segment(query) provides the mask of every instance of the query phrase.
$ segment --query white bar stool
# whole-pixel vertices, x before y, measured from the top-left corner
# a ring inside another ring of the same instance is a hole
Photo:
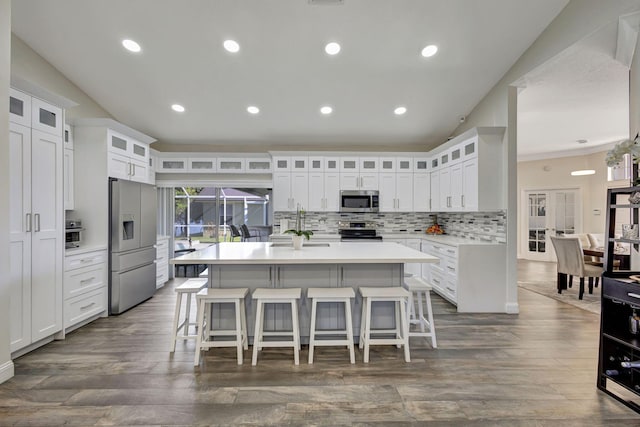
[[[436,336],[432,305],[430,295],[432,289],[431,285],[421,278],[413,276],[411,277],[406,277],[404,281],[405,286],[411,294],[409,300],[409,324],[416,324],[420,326],[420,331],[409,331],[409,337],[413,336],[431,338],[431,343],[433,348],[437,348]],[[415,302],[417,302],[418,312],[416,316]],[[424,315],[425,309],[427,313],[427,319]]]
[[[181,339],[196,339],[197,335],[189,335],[189,326],[197,324],[194,322],[190,322],[190,315],[192,294],[194,295],[208,285],[207,279],[201,279],[193,278],[187,280],[183,283],[175,288],[177,295],[172,333],[172,339],[170,347],[170,352],[174,352],[180,329],[184,330]],[[186,307],[185,318],[183,322],[179,323],[180,314],[182,303],[182,298],[186,293]]]
[[[256,365],[259,351],[266,347],[292,347],[294,350],[294,361],[295,365],[299,365],[300,335],[298,313],[298,301],[301,295],[301,288],[258,288],[253,293],[252,298],[256,300],[256,320],[254,334],[252,365]],[[292,322],[292,332],[284,331],[264,332],[264,304],[290,304],[291,308]],[[263,340],[265,336],[292,336],[292,340],[267,341]]]
[[[206,349],[214,347],[237,347],[237,361],[238,365],[242,365],[243,361],[243,350],[248,350],[248,342],[244,299],[248,292],[248,288],[205,288],[198,292],[196,296],[198,303],[198,324],[199,332],[197,336],[194,366],[199,366],[200,353],[202,349]],[[211,316],[212,304],[233,304],[235,309],[235,329],[212,329],[212,320],[207,318]],[[212,336],[234,336],[235,340],[213,340]]]
[[[313,364],[314,346],[337,346],[346,345],[350,352],[350,363],[355,364],[355,358],[351,306],[351,299],[355,297],[355,293],[353,289],[348,286],[343,288],[309,288],[307,292],[307,298],[312,299],[312,307],[310,323],[309,348],[308,364]],[[345,329],[331,330],[316,330],[316,312],[318,303],[343,303],[345,312]],[[316,340],[316,335],[346,335],[346,339]]]
[[[364,363],[369,363],[369,349],[370,345],[391,345],[404,346],[404,350],[405,362],[410,362],[410,353],[408,335],[409,324],[405,309],[410,295],[408,291],[402,287],[398,286],[396,287],[360,287],[359,291],[363,298],[360,335],[359,348],[364,350]],[[371,330],[372,302],[393,302],[395,311],[395,329],[381,329]],[[371,338],[372,333],[377,335],[380,334],[395,334],[396,338]]]

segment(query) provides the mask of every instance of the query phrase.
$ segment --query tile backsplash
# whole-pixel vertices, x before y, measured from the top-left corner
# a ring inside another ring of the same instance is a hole
[[[446,234],[476,240],[490,241],[498,243],[506,243],[506,211],[491,211],[493,212],[429,213],[405,212],[401,213],[361,213],[306,212],[304,219],[304,228],[322,234],[332,234],[338,232],[338,221],[375,221],[378,225],[379,234],[416,233],[423,233],[436,219],[443,228]],[[295,224],[296,212],[274,212],[274,233],[279,233],[281,220],[289,220],[291,227]]]

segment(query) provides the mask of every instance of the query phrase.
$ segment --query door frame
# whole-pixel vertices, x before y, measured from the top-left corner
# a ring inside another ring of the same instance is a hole
[[[571,187],[545,187],[523,188],[521,190],[519,206],[519,215],[520,229],[518,235],[519,258],[528,260],[545,261],[551,262],[556,261],[555,253],[549,237],[550,233],[546,233],[546,256],[539,258],[533,258],[529,257],[528,244],[528,194],[534,192],[547,193],[547,200],[550,201],[555,192],[572,191],[576,191],[575,212],[575,229],[574,233],[581,233],[583,228],[584,223],[583,218],[584,214],[582,200],[582,189],[578,187],[569,186]],[[549,217],[555,210],[555,202],[552,208],[549,202],[547,204]]]

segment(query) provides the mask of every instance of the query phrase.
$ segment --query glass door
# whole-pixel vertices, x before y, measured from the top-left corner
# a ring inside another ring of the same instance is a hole
[[[525,191],[526,211],[524,218],[522,239],[524,243],[523,257],[530,260],[547,261],[556,261],[550,237],[576,233],[581,231],[581,225],[579,211],[579,191],[575,188],[565,190],[540,190]]]

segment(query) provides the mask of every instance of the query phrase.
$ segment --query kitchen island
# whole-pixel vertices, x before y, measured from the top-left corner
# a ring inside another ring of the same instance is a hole
[[[251,292],[258,287],[276,288],[299,287],[304,290],[299,307],[301,335],[303,343],[308,341],[310,305],[306,300],[306,289],[310,287],[335,287],[348,286],[353,287],[357,295],[352,307],[354,335],[359,337],[361,299],[356,289],[361,286],[400,286],[404,279],[404,263],[438,263],[437,257],[391,242],[360,243],[356,242],[312,242],[306,242],[302,250],[294,250],[291,243],[279,242],[258,243],[246,242],[224,242],[172,259],[171,264],[208,264],[209,286],[218,288],[247,287]],[[318,310],[318,328],[334,329],[344,327],[344,315],[338,304],[324,304]],[[265,312],[265,328],[271,330],[290,329],[290,315],[286,306],[274,306]],[[374,307],[375,320],[371,323],[376,328],[392,327],[395,321],[393,306],[389,304],[379,304]],[[231,327],[233,323],[232,308],[227,313],[224,306],[215,311],[217,318],[211,319],[221,327]],[[251,338],[253,333],[255,307],[249,293],[246,299],[248,333]]]

